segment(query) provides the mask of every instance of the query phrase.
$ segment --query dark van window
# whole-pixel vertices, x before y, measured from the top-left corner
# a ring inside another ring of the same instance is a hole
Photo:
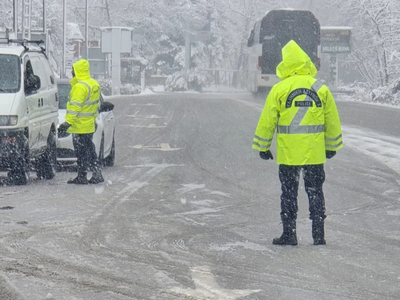
[[[32,65],[34,74],[38,76],[39,76],[41,82],[40,89],[41,90],[47,90],[48,88],[49,83],[50,79],[47,75],[43,64],[39,57],[40,56],[31,56],[30,58]]]
[[[19,57],[15,55],[0,54],[0,70],[2,70],[0,73],[0,93],[14,93],[20,91],[21,79],[21,75],[20,68]]]
[[[70,84],[58,84],[59,98],[59,108],[62,109],[66,109],[67,102],[69,101],[69,95],[71,88]]]

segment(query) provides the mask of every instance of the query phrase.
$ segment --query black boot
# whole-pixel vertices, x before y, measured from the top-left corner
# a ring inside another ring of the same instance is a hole
[[[84,185],[88,184],[87,175],[86,173],[78,173],[78,176],[76,178],[68,180],[67,183],[70,184],[77,184]]]
[[[318,217],[313,220],[312,221],[312,235],[314,242],[313,244],[316,245],[324,245],[327,243],[326,242],[324,238],[324,218],[320,217]]]
[[[104,180],[104,179],[100,171],[95,171],[97,172],[93,172],[92,178],[88,181],[90,184],[97,184],[105,181]]]
[[[281,236],[281,237],[273,239],[273,244],[276,245],[292,245],[294,246],[298,244],[297,240],[296,229],[296,220],[282,220],[283,226],[283,232]]]

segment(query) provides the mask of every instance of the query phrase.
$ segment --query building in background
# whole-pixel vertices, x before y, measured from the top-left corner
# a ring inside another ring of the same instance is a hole
[[[67,40],[66,63],[66,76],[70,77],[71,72],[73,63],[74,63],[80,59],[86,57],[85,50],[85,39],[82,33],[78,24],[74,23],[67,23]],[[89,40],[88,59],[90,63],[91,75],[95,78],[100,76],[104,76],[108,73],[107,70],[107,60],[106,55],[101,52],[101,45],[99,39],[93,38],[95,39]]]

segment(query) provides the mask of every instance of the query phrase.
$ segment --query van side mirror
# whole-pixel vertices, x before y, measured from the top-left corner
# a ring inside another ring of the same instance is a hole
[[[25,79],[25,90],[27,94],[31,93],[40,89],[41,85],[41,81],[39,76],[35,75],[32,75]]]
[[[114,104],[104,101],[106,102],[101,103],[99,110],[99,112],[105,112],[112,111],[114,108]]]

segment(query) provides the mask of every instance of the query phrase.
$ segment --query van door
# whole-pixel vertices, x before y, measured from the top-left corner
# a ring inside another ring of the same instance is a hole
[[[47,104],[47,98],[51,97],[49,87],[49,82],[50,80],[47,75],[44,68],[43,63],[40,58],[40,54],[35,52],[35,56],[31,56],[31,61],[33,69],[35,75],[39,76],[41,83],[40,89],[38,91],[38,114],[40,126],[39,130],[40,130],[38,137],[38,145],[43,151],[47,146],[47,140],[49,133],[50,129],[49,120],[48,116],[51,116],[51,112],[48,105],[44,106],[45,100]]]
[[[40,62],[41,69],[43,70],[43,77],[46,78],[47,84],[47,88],[41,91],[43,94],[43,101],[42,108],[43,112],[43,117],[41,125],[41,131],[43,135],[47,137],[51,129],[51,125],[57,126],[58,120],[58,111],[59,107],[58,96],[58,90],[54,74],[52,70],[49,62],[43,54],[39,54]]]
[[[34,153],[40,149],[40,143],[39,143],[41,115],[40,111],[41,107],[40,102],[40,93],[36,90],[27,88],[27,83],[32,76],[36,75],[33,70],[31,59],[31,55],[25,55],[23,60],[24,66],[24,88],[25,98],[27,106],[27,112],[29,120],[29,146],[31,153]]]

